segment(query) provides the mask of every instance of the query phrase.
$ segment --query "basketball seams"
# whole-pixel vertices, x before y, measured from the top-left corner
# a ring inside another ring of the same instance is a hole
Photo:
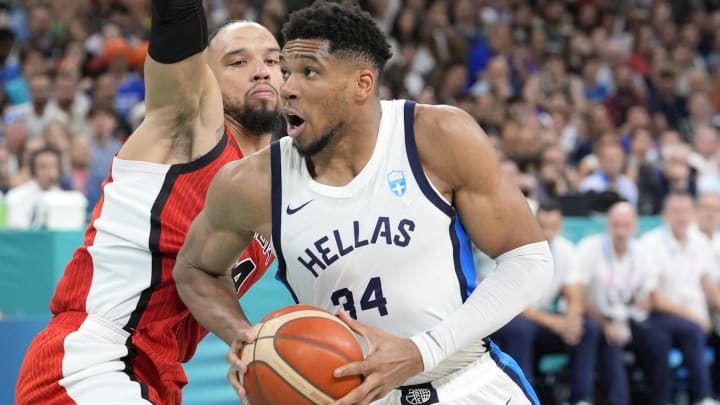
[[[274,398],[272,387],[262,387],[263,373],[271,372],[276,380],[274,384],[279,384],[290,389],[287,393],[293,392],[313,403],[329,403],[333,401],[333,394],[325,390],[333,388],[323,386],[326,377],[320,380],[312,381],[305,376],[302,368],[296,369],[295,359],[288,357],[289,353],[281,353],[281,339],[286,339],[285,343],[292,345],[297,343],[313,346],[316,350],[327,352],[329,358],[335,357],[336,361],[340,361],[348,363],[354,361],[352,351],[344,354],[344,347],[336,348],[322,338],[322,333],[314,338],[304,337],[302,330],[294,329],[288,330],[284,328],[298,321],[309,321],[317,325],[324,325],[323,320],[333,323],[326,326],[340,335],[343,329],[358,341],[353,331],[340,319],[328,311],[318,308],[304,308],[276,315],[270,314],[260,322],[255,341],[243,351],[242,361],[247,365],[255,364],[254,373],[251,380],[255,385],[255,394],[257,399],[266,403]],[[340,324],[342,329],[332,326]],[[269,373],[266,378],[271,378]]]
[[[345,328],[352,333],[352,330],[343,322],[335,316],[329,313],[321,312],[317,310],[300,310],[275,317],[263,322],[263,327],[267,327],[266,335],[274,335],[284,324],[297,319],[309,319],[313,318],[326,319],[337,323]],[[260,336],[259,331],[257,336]]]
[[[305,399],[313,403],[313,401],[308,395],[297,388],[292,382],[287,379],[273,367],[273,364],[262,360],[256,360],[255,363],[264,365],[271,371],[280,379],[285,382],[287,386],[291,388],[297,393]],[[264,403],[271,403],[266,397],[262,388],[258,383],[258,388],[263,398]],[[256,377],[257,375],[260,373],[256,373]],[[332,399],[329,400],[332,401]]]
[[[354,361],[332,347],[314,340],[297,336],[290,336],[284,335],[273,339],[273,345],[278,356],[294,370],[299,373],[288,361],[289,359],[284,358],[276,342],[283,339],[292,340],[307,343],[325,350],[326,351],[335,354],[348,363]],[[331,393],[325,391],[322,387],[318,386],[308,379],[306,377],[305,380],[319,391],[331,397]]]
[[[317,390],[315,386],[289,364],[277,353],[272,338],[268,336],[256,340],[254,350],[262,350],[265,361],[262,362],[267,365],[291,387],[309,400],[318,403],[328,403],[333,402],[333,398],[325,394],[324,391]],[[254,356],[252,361],[260,362]]]

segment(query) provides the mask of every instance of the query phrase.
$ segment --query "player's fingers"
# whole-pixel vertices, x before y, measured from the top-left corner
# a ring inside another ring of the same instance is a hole
[[[244,400],[246,393],[245,391],[239,375],[236,370],[230,369],[227,375],[227,379],[233,388],[236,392],[239,398]]]
[[[226,355],[226,361],[230,364],[231,368],[238,372],[245,373],[246,368],[240,358],[239,351],[234,347],[232,345]]]
[[[371,354],[374,350],[373,339],[371,338],[372,332],[371,328],[351,318],[344,309],[341,308],[338,312],[338,317],[350,327],[353,331],[361,336],[365,341],[367,345],[368,351]]]
[[[379,386],[372,390],[366,395],[365,399],[358,403],[358,405],[368,405],[374,401],[383,398],[389,391],[388,389],[386,393],[386,388],[382,386]]]
[[[333,374],[335,378],[340,378],[349,376],[360,375],[364,375],[368,372],[368,368],[367,361],[363,360],[349,363],[335,369]]]
[[[365,326],[348,315],[346,311],[341,308],[338,312],[338,317],[350,327],[353,331],[358,333],[364,336],[363,332],[367,330]]]
[[[366,379],[363,383],[351,391],[343,397],[330,404],[333,405],[353,405],[357,404],[367,396],[369,392],[373,391],[376,388],[374,382],[373,384],[374,379]]]

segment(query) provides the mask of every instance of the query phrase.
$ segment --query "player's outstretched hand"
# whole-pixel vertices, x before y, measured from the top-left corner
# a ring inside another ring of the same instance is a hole
[[[241,358],[243,348],[254,341],[257,335],[258,325],[255,325],[244,334],[238,336],[232,343],[226,356],[226,360],[229,364],[229,370],[227,376],[228,380],[244,405],[249,405],[250,403],[246,396],[246,392],[242,383],[242,377],[246,371],[246,367]]]
[[[338,315],[354,331],[362,336],[368,344],[368,356],[362,361],[350,363],[335,370],[334,374],[337,378],[353,375],[362,375],[364,379],[363,383],[351,391],[347,395],[333,403],[333,405],[346,405],[357,404],[364,405],[381,398],[411,377],[423,371],[423,363],[421,355],[415,344],[409,339],[396,336],[370,326],[361,323],[350,318],[345,311],[341,310]]]

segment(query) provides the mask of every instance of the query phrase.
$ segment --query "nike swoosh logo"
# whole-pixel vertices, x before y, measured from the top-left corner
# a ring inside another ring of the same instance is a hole
[[[512,395],[508,400],[505,405],[507,405],[511,402],[512,398]]]
[[[288,203],[288,205],[286,209],[286,213],[289,215],[293,215],[295,213],[299,211],[307,205],[313,201],[313,199],[310,200],[297,207],[293,208],[292,209]]]
[[[425,333],[433,340],[438,347],[442,348],[442,347],[438,341],[433,335],[431,332],[432,331],[426,331]]]

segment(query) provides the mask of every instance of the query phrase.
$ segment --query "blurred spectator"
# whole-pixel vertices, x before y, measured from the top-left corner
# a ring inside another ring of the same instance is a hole
[[[517,90],[513,85],[509,64],[506,58],[502,56],[495,56],[489,62],[486,69],[481,72],[479,79],[470,89],[470,93],[474,96],[492,96],[496,103],[507,103],[509,100],[517,95]]]
[[[95,80],[93,90],[93,99],[95,104],[114,105],[116,95],[117,94],[115,77],[108,73],[106,73],[101,75]]]
[[[651,159],[654,154],[652,134],[648,128],[638,127],[633,129],[630,135],[630,153],[627,172],[629,178],[634,181],[638,189],[638,198],[637,209],[638,213],[645,215],[654,215],[659,213],[660,209],[660,201],[657,196],[660,194],[660,171]]]
[[[70,177],[68,182],[70,186],[70,190],[78,191],[86,195],[87,193],[87,186],[89,178],[89,170],[92,157],[91,145],[88,136],[77,135],[72,138],[70,149],[70,170],[67,175]]]
[[[9,113],[23,115],[26,119],[28,131],[31,137],[39,137],[47,124],[53,121],[58,121],[63,123],[67,123],[69,118],[67,114],[61,110],[55,105],[50,103],[50,99],[52,90],[51,87],[52,83],[50,77],[44,73],[38,73],[28,78],[32,102],[9,108]]]
[[[697,196],[697,185],[696,181],[697,173],[690,165],[689,161],[690,155],[690,148],[684,143],[673,143],[663,147],[662,152],[662,164],[659,183],[659,193],[657,197],[657,201],[664,201],[669,194],[676,193],[687,193],[693,196]]]
[[[63,172],[68,173],[70,166],[70,145],[72,136],[65,125],[57,121],[52,121],[44,129],[42,135],[43,140],[47,146],[51,146],[60,152]]]
[[[599,169],[581,181],[579,188],[580,192],[592,191],[599,192],[604,192],[608,191],[616,193],[631,204],[636,205],[638,200],[638,190],[636,185],[627,175],[623,174],[623,170],[625,163],[625,153],[621,145],[617,140],[610,138],[605,138],[596,145],[596,151]]]
[[[692,144],[693,150],[690,156],[690,166],[696,170],[700,179],[705,176],[712,176],[718,172],[718,163],[720,163],[719,149],[720,145],[720,141],[718,132],[716,128],[709,125],[705,124],[697,126],[692,137]]]
[[[523,90],[524,97],[531,105],[546,109],[550,106],[550,101],[554,96],[559,94],[566,98],[569,104],[573,106],[576,112],[584,112],[586,106],[582,83],[581,79],[575,75],[567,71],[566,64],[560,53],[549,53],[546,57],[541,71],[529,78]]]
[[[680,130],[681,121],[688,117],[686,98],[677,94],[676,89],[677,84],[676,79],[677,72],[673,64],[665,63],[651,74],[651,79],[649,83],[650,97],[650,104],[653,112],[662,116],[670,127]]]
[[[704,360],[704,348],[707,342],[706,335],[711,329],[708,307],[720,308],[720,293],[712,278],[714,270],[710,247],[706,240],[696,233],[691,231],[690,226],[694,220],[694,203],[690,194],[669,194],[664,201],[663,214],[664,224],[657,228],[646,233],[642,239],[643,246],[657,272],[658,286],[652,297],[654,307],[662,321],[658,324],[654,333],[664,337],[668,342],[680,348],[683,353],[684,363],[688,369],[688,388],[691,401],[697,403],[713,396],[709,368]]]
[[[46,146],[45,141],[41,138],[28,138],[25,142],[22,154],[20,158],[20,165],[18,171],[11,175],[10,180],[11,187],[16,187],[25,183],[32,178],[30,163],[30,159],[33,153],[34,152],[45,147]]]
[[[85,94],[79,90],[77,74],[70,70],[59,72],[54,81],[54,96],[49,102],[50,107],[61,111],[68,117],[67,124],[70,131],[74,133],[83,132],[87,132],[87,117],[91,104],[90,98]]]
[[[446,0],[432,0],[429,6],[426,17],[426,23],[424,26],[424,30],[421,35],[424,43],[430,51],[437,64],[441,67],[454,62],[466,62],[467,46],[461,34],[450,25],[448,10],[448,4]]]
[[[25,103],[30,100],[30,95],[25,81],[22,75],[21,67],[17,58],[13,53],[13,49],[15,37],[12,31],[5,27],[0,27],[0,83],[7,99],[8,104],[15,105]]]
[[[599,60],[596,55],[591,54],[584,58],[582,65],[582,73],[581,77],[582,81],[584,97],[589,103],[602,103],[609,96],[610,92],[606,85],[598,81]]]
[[[633,79],[633,74],[630,68],[624,64],[614,69],[613,80],[615,84],[615,90],[605,101],[605,105],[615,125],[619,125],[626,120],[629,109],[635,106],[646,106],[646,99],[642,85],[638,85]]]
[[[62,173],[61,168],[61,157],[59,152],[51,147],[44,147],[34,151],[30,156],[29,163],[31,179],[22,185],[12,188],[6,195],[7,215],[7,227],[15,229],[26,229],[44,226],[45,217],[42,211],[41,202],[44,194],[50,191],[59,190],[59,180]]]
[[[599,381],[603,398],[610,404],[631,404],[629,378],[624,359],[624,351],[628,350],[635,354],[638,363],[643,369],[650,388],[649,404],[666,404],[670,402],[670,371],[666,361],[670,347],[665,341],[656,337],[653,320],[649,315],[651,308],[649,296],[656,287],[656,280],[647,255],[633,238],[637,230],[637,215],[634,207],[628,203],[619,203],[612,206],[608,213],[607,231],[603,234],[587,236],[578,243],[578,268],[582,269],[587,292],[586,299],[588,313],[601,327],[600,346],[597,359]]]
[[[716,114],[714,108],[706,91],[698,91],[691,94],[688,99],[688,117],[681,122],[681,127],[679,128],[682,132],[684,139],[688,140],[688,142],[693,142],[693,138],[699,127],[704,126],[712,125]]]
[[[22,163],[22,158],[25,148],[25,144],[28,137],[28,132],[24,117],[14,114],[5,114],[5,127],[3,133],[4,139],[4,143],[8,153],[8,171],[10,176],[14,175],[20,170]]]
[[[132,49],[126,40],[121,38],[112,38],[107,40],[104,45],[103,58],[108,67],[109,72],[115,80],[116,86],[114,105],[117,112],[121,117],[126,118],[133,105],[138,102],[144,100],[144,93],[145,89],[143,80],[134,72],[130,70],[131,55]]]
[[[0,190],[4,195],[10,188],[9,160],[9,154],[8,149],[4,146],[0,144]]]
[[[123,144],[115,137],[115,132],[118,127],[118,120],[113,107],[103,104],[95,104],[91,109],[89,113],[90,124],[92,133],[90,138],[91,152],[91,159],[86,189],[86,195],[88,199],[88,206],[91,210],[100,197],[102,182],[106,179],[109,174],[110,165],[115,155]]]
[[[572,192],[572,185],[568,178],[565,153],[561,147],[557,144],[551,144],[544,147],[540,153],[540,158],[539,169],[536,176],[537,197],[540,204],[546,204]]]

